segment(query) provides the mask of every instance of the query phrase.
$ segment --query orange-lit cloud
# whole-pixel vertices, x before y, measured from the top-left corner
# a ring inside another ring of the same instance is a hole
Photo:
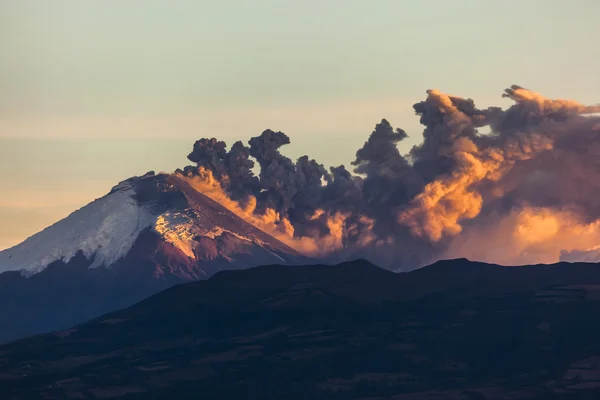
[[[576,212],[555,210],[546,208],[535,208],[527,207],[520,210],[516,210],[504,216],[495,215],[478,225],[466,228],[460,237],[454,237],[443,256],[448,258],[463,257],[508,265],[513,265],[539,263],[553,263],[559,261],[563,252],[586,251],[597,248],[600,243],[600,220],[589,223],[585,222]]]
[[[210,171],[200,168],[198,176],[190,177],[179,176],[185,180],[194,188],[203,194],[216,201],[237,215],[258,228],[270,234],[284,243],[304,254],[312,256],[324,256],[343,247],[343,234],[345,230],[345,215],[338,213],[327,217],[327,225],[329,229],[329,233],[323,236],[315,237],[294,236],[294,228],[286,218],[280,216],[274,209],[268,209],[262,214],[255,213],[256,199],[251,197],[249,203],[244,206],[230,198],[224,191],[219,182],[215,180]],[[324,212],[321,210],[312,217],[317,218]]]
[[[600,136],[598,130],[600,106],[586,106],[571,100],[551,99],[518,86],[512,86],[503,93],[515,103],[505,110],[496,107],[478,109],[473,101],[433,90],[428,91],[426,100],[413,106],[425,128],[422,143],[412,149],[406,159],[394,147],[407,136],[403,131],[393,129],[386,119],[382,121],[357,153],[355,176],[343,168],[326,171],[315,161],[305,157],[296,163],[282,155],[278,149],[290,141],[282,132],[267,131],[249,141],[250,147],[237,143],[235,152],[228,155],[223,142],[207,141],[199,143],[193,158],[200,172],[187,171],[196,188],[255,225],[305,254],[319,256],[335,254],[373,254],[373,248],[392,264],[409,260],[416,264],[444,257],[464,257],[509,264],[559,261],[561,255],[594,249],[600,244],[600,178],[598,160]],[[253,176],[247,166],[250,155],[260,163],[260,176]],[[232,193],[239,198],[245,194],[247,200],[239,202],[231,200]]]

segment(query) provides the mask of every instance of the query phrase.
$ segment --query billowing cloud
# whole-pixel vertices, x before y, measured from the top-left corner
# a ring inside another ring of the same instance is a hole
[[[293,161],[280,153],[280,148],[290,143],[290,138],[282,132],[267,130],[249,140],[248,147],[237,141],[229,151],[224,142],[213,139],[202,139],[196,142],[189,159],[196,164],[177,172],[187,176],[210,196],[218,186],[218,199],[261,228],[286,237],[285,241],[308,254],[335,259],[362,256],[399,269],[413,268],[442,257],[461,256],[508,264],[558,261],[560,257],[590,259],[600,245],[600,119],[600,106],[587,106],[571,100],[550,99],[515,84],[502,94],[515,102],[508,108],[491,107],[479,110],[473,100],[445,94],[437,90],[428,90],[426,99],[413,106],[424,128],[422,142],[403,156],[396,145],[408,136],[405,131],[393,128],[387,120],[382,120],[356,154],[352,172],[343,166],[328,169],[307,155]]]

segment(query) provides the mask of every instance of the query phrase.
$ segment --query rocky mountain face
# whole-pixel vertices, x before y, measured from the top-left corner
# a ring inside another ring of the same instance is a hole
[[[267,264],[294,264],[311,262],[291,248],[251,225],[222,206],[189,186],[184,179],[176,176],[149,174],[127,180],[114,187],[111,192],[14,247],[0,252],[0,307],[0,342],[39,333],[62,329],[134,303],[175,284],[209,277],[216,272],[226,269],[238,269]]]

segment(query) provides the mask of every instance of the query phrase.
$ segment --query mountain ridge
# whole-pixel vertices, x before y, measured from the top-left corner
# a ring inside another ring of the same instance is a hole
[[[22,339],[0,347],[0,391],[19,397],[32,395],[61,398],[95,398],[101,392],[123,399],[180,398],[201,391],[206,398],[325,399],[487,399],[592,399],[600,393],[600,321],[590,317],[600,311],[600,265],[588,263],[505,267],[475,263],[462,259],[439,263],[410,272],[394,273],[362,260],[335,265],[282,266],[270,265],[220,272],[205,280],[177,285],[127,308],[110,313],[63,331]],[[459,271],[476,271],[472,276],[460,276]],[[511,284],[523,277],[522,284]]]

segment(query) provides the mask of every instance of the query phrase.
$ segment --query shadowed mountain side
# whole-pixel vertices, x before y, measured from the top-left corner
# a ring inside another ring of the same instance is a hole
[[[219,204],[193,189],[185,181],[169,175],[148,176],[133,178],[119,185],[103,198],[85,207],[16,247],[0,252],[0,267],[18,265],[19,259],[26,266],[28,261],[39,259],[53,259],[56,250],[61,251],[77,241],[81,241],[81,247],[73,246],[74,255],[65,262],[61,259],[48,263],[37,274],[27,270],[9,271],[0,274],[0,343],[34,334],[64,329],[104,314],[130,305],[176,284],[206,278],[223,269],[241,269],[265,264],[282,263],[297,264],[311,261],[286,245],[248,223]],[[137,226],[147,219],[149,227],[136,228],[134,240],[124,255],[113,262],[97,265],[96,260],[104,261],[123,243],[103,242],[97,238],[118,236],[120,227],[128,222],[122,221],[117,209],[111,209],[104,220],[92,219],[107,209],[113,196],[117,196],[118,207],[122,207],[124,193],[134,193],[128,201],[144,211],[134,212]],[[108,226],[114,229],[94,236],[96,226]],[[90,255],[84,250],[98,241],[96,252]],[[72,238],[71,242],[61,239],[61,235]]]
[[[362,260],[335,265],[292,266],[272,265],[236,271],[220,271],[207,280],[177,285],[124,310],[118,311],[65,331],[28,338],[0,347],[0,391],[16,398],[185,398],[192,393],[202,393],[206,399],[406,399],[593,399],[600,395],[600,320],[593,316],[600,313],[600,266],[593,264],[560,264],[544,266],[502,267],[460,259],[445,261],[409,273],[395,274]]]
[[[238,243],[237,254],[244,255],[236,260],[220,256],[220,243],[231,246],[232,242],[210,242],[213,252],[204,251],[201,268],[169,243],[162,242],[151,232],[141,233],[138,241],[126,258],[120,260],[110,268],[88,268],[92,262],[79,253],[67,263],[55,262],[39,273],[27,278],[16,272],[6,272],[0,275],[0,343],[37,333],[63,329],[117,309],[128,306],[176,284],[204,278],[224,268],[245,268],[259,263],[279,260],[273,254]],[[154,252],[145,253],[148,248],[153,248]]]
[[[184,284],[158,294],[131,308],[131,311],[148,307],[163,307],[168,309],[171,302],[182,302],[190,306],[201,304],[221,308],[238,307],[245,308],[266,306],[264,299],[275,294],[292,293],[298,291],[318,291],[356,305],[373,306],[386,302],[401,302],[438,296],[455,298],[485,296],[531,292],[554,286],[600,283],[600,267],[596,264],[579,263],[573,264],[565,263],[520,267],[509,267],[470,261],[466,259],[440,261],[427,267],[404,273],[396,273],[380,268],[365,260],[359,260],[333,265],[319,265],[297,266],[271,265],[252,268],[241,271],[221,271],[208,280]]]

